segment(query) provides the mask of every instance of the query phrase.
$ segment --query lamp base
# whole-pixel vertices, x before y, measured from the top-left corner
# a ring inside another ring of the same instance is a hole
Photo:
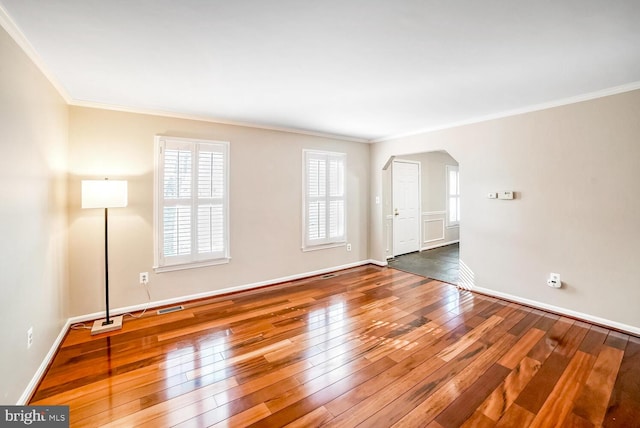
[[[122,328],[123,316],[110,317],[110,324],[104,325],[102,324],[106,322],[106,319],[102,319],[95,321],[91,330],[91,335],[94,335],[112,331],[118,330]]]

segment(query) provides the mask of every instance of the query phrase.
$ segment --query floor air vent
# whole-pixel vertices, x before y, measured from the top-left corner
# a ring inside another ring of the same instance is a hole
[[[328,274],[326,274],[322,276],[321,275],[321,279],[327,279],[332,278],[336,276],[336,274],[332,273]]]
[[[165,314],[169,313],[183,310],[185,308],[181,305],[177,306],[175,306],[161,309],[157,311],[157,313],[158,315]]]

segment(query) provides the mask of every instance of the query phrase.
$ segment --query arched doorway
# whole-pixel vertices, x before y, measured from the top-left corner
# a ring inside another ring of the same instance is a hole
[[[384,218],[386,254],[389,266],[439,280],[455,284],[459,282],[460,209],[459,172],[458,162],[445,151],[436,151],[407,155],[392,156],[385,166],[383,173],[383,212]],[[396,219],[403,216],[401,205],[407,195],[398,198],[397,192],[412,192],[411,188],[406,188],[396,180],[404,175],[394,174],[394,168],[400,167],[404,170],[406,164],[417,164],[419,173],[419,199],[418,225],[415,238],[417,242],[414,251],[406,252],[407,247],[401,243],[407,241],[407,229]],[[403,234],[402,239],[397,239],[399,234]]]

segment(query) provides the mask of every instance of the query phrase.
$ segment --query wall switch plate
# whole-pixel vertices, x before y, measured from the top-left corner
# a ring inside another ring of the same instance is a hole
[[[487,197],[490,199],[496,199],[498,198],[498,194],[495,192],[492,192],[488,193]]]
[[[503,191],[498,193],[498,198],[501,199],[506,200],[510,200],[514,199],[514,192],[512,191]]]
[[[139,280],[140,284],[145,285],[148,283],[149,279],[148,272],[144,272],[139,274]]]

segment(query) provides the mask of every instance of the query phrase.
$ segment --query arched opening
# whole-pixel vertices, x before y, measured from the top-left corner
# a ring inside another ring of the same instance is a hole
[[[383,170],[383,217],[386,257],[390,267],[455,284],[459,283],[460,213],[459,163],[447,151],[433,151],[415,154],[391,156]]]

